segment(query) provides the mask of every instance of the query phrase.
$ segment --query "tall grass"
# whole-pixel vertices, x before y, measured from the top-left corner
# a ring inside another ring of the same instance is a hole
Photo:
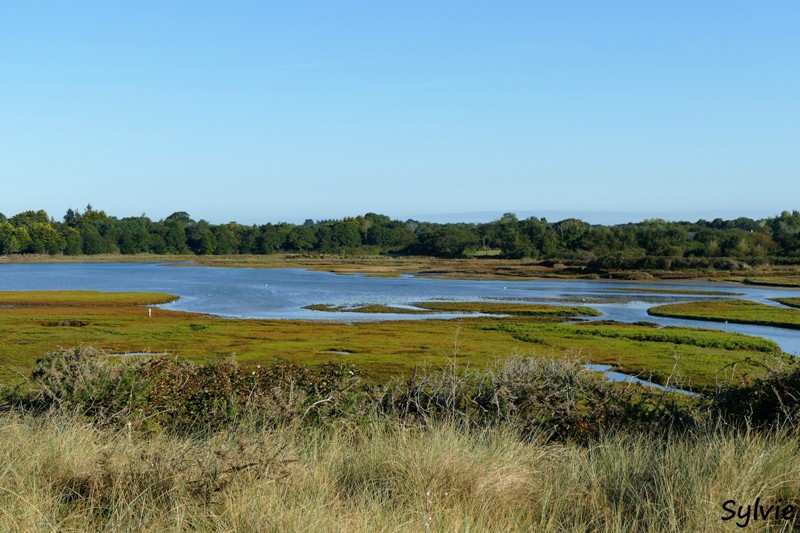
[[[96,427],[64,414],[37,418],[11,413],[0,416],[0,529],[7,531],[113,530],[118,531],[640,531],[731,531],[733,521],[723,521],[723,502],[733,499],[738,503],[800,501],[800,451],[797,438],[782,431],[756,432],[709,425],[678,437],[659,438],[615,432],[587,446],[548,443],[537,436],[526,442],[504,429],[473,430],[444,423],[414,427],[389,419],[366,426],[315,428],[286,427],[264,431],[243,425],[199,436],[140,435]],[[790,521],[752,521],[747,525],[751,531],[792,530]]]
[[[800,504],[800,439],[797,432],[798,367],[777,368],[757,382],[719,391],[718,397],[701,400],[603,383],[574,360],[510,359],[487,371],[459,371],[456,366],[379,387],[362,383],[350,367],[331,366],[307,369],[283,363],[247,371],[226,360],[202,366],[159,360],[112,364],[96,350],[74,349],[48,354],[35,368],[29,390],[6,391],[0,421],[0,531],[663,531],[730,531],[740,524],[752,531],[793,530],[797,508],[786,521],[773,507]]]

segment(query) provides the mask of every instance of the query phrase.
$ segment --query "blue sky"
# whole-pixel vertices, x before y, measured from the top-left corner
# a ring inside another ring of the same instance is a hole
[[[167,2],[141,1],[5,2],[0,5],[0,211],[7,215],[44,207],[54,217],[89,203],[119,217],[145,213],[155,220],[180,210],[214,222],[302,221],[378,212],[402,219],[424,215],[473,219],[478,212],[562,213],[603,221],[633,217],[766,216],[800,207],[800,2],[607,2]]]

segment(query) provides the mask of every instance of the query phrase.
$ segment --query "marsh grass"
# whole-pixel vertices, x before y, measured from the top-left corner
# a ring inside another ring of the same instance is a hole
[[[581,306],[565,306],[515,303],[477,302],[466,302],[428,301],[415,303],[414,306],[438,312],[474,312],[539,318],[550,321],[583,316],[602,316],[600,312],[592,308]]]
[[[347,324],[322,322],[219,318],[154,308],[151,315],[142,305],[173,298],[168,295],[106,293],[87,291],[0,293],[9,303],[0,305],[0,382],[11,383],[30,373],[38,357],[61,346],[92,345],[111,353],[147,352],[176,354],[183,360],[199,362],[236,353],[236,360],[244,366],[267,365],[280,358],[311,366],[332,360],[357,365],[374,380],[383,382],[421,366],[444,367],[449,361],[454,331],[460,331],[460,359],[475,368],[484,368],[510,353],[556,356],[569,349],[580,350],[594,363],[612,364],[620,371],[634,374],[649,373],[661,384],[671,375],[677,359],[677,370],[700,391],[715,388],[719,369],[734,362],[754,373],[762,371],[758,365],[748,365],[747,359],[760,360],[778,347],[771,342],[731,333],[703,331],[690,327],[656,331],[645,325],[606,324],[558,324],[571,316],[591,312],[584,307],[560,307],[551,314],[552,306],[521,306],[533,316],[467,317],[454,320],[412,320]],[[509,310],[506,303],[474,302],[484,312],[503,312]],[[347,354],[330,354],[332,347]]]
[[[795,308],[800,308],[800,298],[778,298],[774,300],[784,305]]]
[[[38,418],[12,413],[0,416],[0,529],[7,531],[287,531],[731,531],[734,523],[721,520],[723,502],[795,502],[800,501],[800,450],[796,436],[783,431],[755,432],[710,424],[680,436],[660,437],[612,433],[588,445],[550,443],[536,435],[524,442],[505,429],[472,430],[444,422],[426,426],[410,426],[388,419],[363,427],[300,428],[288,426],[265,431],[242,425],[199,436],[141,435],[99,428],[64,414]],[[748,531],[792,530],[792,522],[749,520]]]
[[[800,329],[800,311],[746,300],[708,300],[659,306],[648,309],[648,314],[667,317],[761,325],[793,329]]]

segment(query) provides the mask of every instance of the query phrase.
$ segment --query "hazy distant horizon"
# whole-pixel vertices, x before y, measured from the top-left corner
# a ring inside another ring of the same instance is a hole
[[[506,213],[514,213],[520,221],[530,217],[544,218],[551,223],[570,218],[577,218],[591,224],[612,225],[641,222],[647,219],[662,219],[673,222],[696,222],[702,219],[710,221],[716,219],[731,220],[741,217],[760,219],[779,216],[782,211],[794,211],[796,207],[790,206],[778,211],[758,210],[738,211],[734,210],[706,211],[619,211],[539,210],[490,210],[474,211],[414,213],[409,210],[394,212],[386,212],[379,210],[364,210],[351,213],[325,214],[306,213],[302,215],[282,217],[265,213],[229,217],[197,212],[178,207],[174,209],[157,213],[151,213],[147,211],[131,212],[127,210],[117,212],[98,204],[91,203],[93,209],[105,211],[107,215],[118,218],[135,217],[142,214],[155,221],[163,219],[176,212],[185,211],[195,220],[205,220],[213,225],[234,222],[245,225],[258,225],[283,222],[295,224],[301,224],[310,219],[316,221],[362,216],[370,212],[387,216],[394,220],[442,223],[484,223],[499,219]],[[33,206],[18,210],[7,211],[0,205],[0,213],[9,218],[23,211],[44,209],[53,220],[61,221],[68,208],[56,211],[42,207]],[[69,207],[82,213],[85,209],[86,205]]]

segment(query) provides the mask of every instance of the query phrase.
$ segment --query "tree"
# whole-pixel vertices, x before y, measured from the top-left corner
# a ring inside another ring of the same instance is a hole
[[[418,243],[414,250],[421,254],[448,257],[462,256],[468,248],[476,246],[481,242],[474,226],[462,224],[449,224],[447,225],[431,225],[422,230],[418,236]]]
[[[66,213],[63,218],[64,222],[67,226],[74,227],[78,226],[81,222],[81,218],[80,213],[76,211],[71,208],[68,208]]]
[[[65,247],[66,243],[58,232],[49,223],[34,223],[29,232],[30,238],[30,243],[27,250],[32,253],[46,253],[52,255],[61,254]]]
[[[561,245],[566,249],[574,251],[578,249],[581,245],[581,241],[588,231],[589,225],[579,219],[573,218],[568,218],[555,224],[555,228]]]
[[[104,253],[105,249],[103,239],[98,229],[93,224],[83,223],[78,227],[82,243],[82,253],[89,255],[94,255]]]
[[[122,219],[118,224],[119,232],[118,246],[121,253],[126,254],[134,254],[147,252],[150,248],[150,231],[151,221],[147,218],[143,216]]]
[[[286,241],[291,227],[289,224],[282,223],[277,225],[271,224],[267,224],[260,227],[260,234],[256,240],[256,253],[263,254],[271,254],[281,249]]]
[[[304,225],[302,226],[295,226],[289,233],[286,240],[286,244],[289,250],[300,251],[306,251],[314,249],[317,244],[317,239],[313,227]]]
[[[191,219],[190,215],[184,211],[178,211],[180,212],[175,212],[168,216],[165,220],[171,222],[175,222],[179,223],[183,225],[187,225],[195,223],[195,221]]]
[[[45,210],[34,211],[30,210],[29,211],[25,211],[13,216],[9,221],[13,225],[16,227],[24,227],[29,229],[36,223],[48,224],[51,220]]]
[[[202,220],[196,224],[187,227],[186,232],[186,241],[190,250],[197,255],[205,255],[214,253],[217,243],[216,238],[209,225],[206,221]]]
[[[63,253],[66,255],[81,255],[83,243],[80,233],[77,228],[67,226],[63,226],[61,231],[64,242],[64,248]]]
[[[213,228],[213,233],[217,244],[214,253],[218,255],[223,255],[234,254],[238,252],[238,243],[232,227],[235,223],[228,224],[217,226]]]
[[[19,253],[22,249],[22,245],[17,234],[18,230],[13,225],[6,221],[0,221],[0,253],[5,255]]]

